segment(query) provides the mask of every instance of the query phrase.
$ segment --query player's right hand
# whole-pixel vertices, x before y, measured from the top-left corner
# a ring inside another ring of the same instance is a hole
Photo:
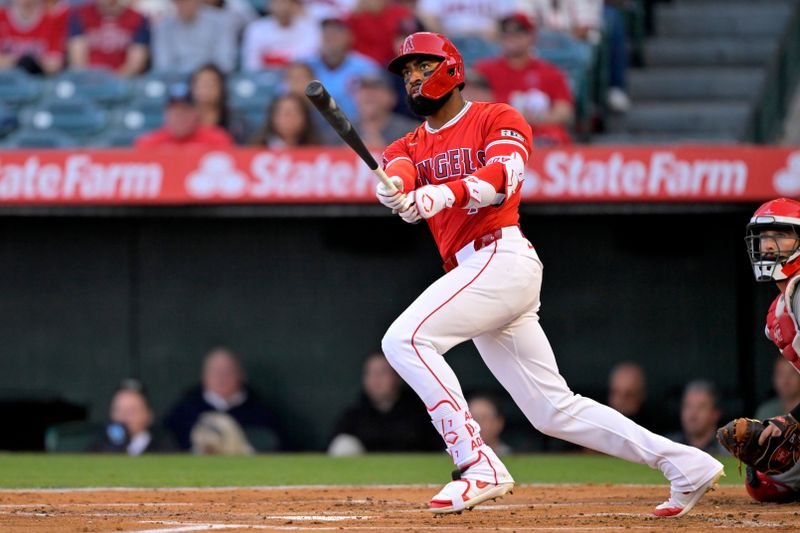
[[[395,186],[394,190],[389,189],[383,182],[379,182],[376,187],[376,196],[380,203],[396,212],[401,212],[408,209],[412,202],[407,195],[403,194],[403,181],[401,177],[397,176],[392,176],[388,178]]]

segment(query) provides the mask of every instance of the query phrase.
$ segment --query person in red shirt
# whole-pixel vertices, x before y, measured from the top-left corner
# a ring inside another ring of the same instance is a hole
[[[391,3],[386,0],[359,0],[355,8],[351,13],[347,21],[353,33],[353,50],[372,58],[381,65],[385,65],[394,57],[396,50],[396,40],[398,36],[407,35],[417,24],[413,12],[406,6]]]
[[[545,146],[571,143],[571,139],[568,128],[574,117],[574,103],[566,76],[558,67],[534,56],[532,52],[536,37],[534,22],[523,14],[515,14],[500,20],[502,56],[476,63],[474,69],[488,80],[496,101],[508,103],[520,112],[533,127],[535,144]]]
[[[68,54],[70,67],[103,67],[111,69],[121,76],[135,76],[142,73],[147,67],[149,57],[150,29],[147,19],[140,14],[124,4],[123,0],[94,0],[96,1],[77,6],[70,15],[69,26]]]
[[[234,142],[232,137],[222,128],[215,126],[201,124],[199,113],[187,85],[179,84],[171,88],[165,115],[165,123],[163,127],[144,134],[136,139],[135,147],[141,148],[201,146],[211,148],[220,148],[233,146]]]
[[[505,103],[468,102],[460,94],[465,82],[463,59],[454,45],[443,35],[419,31],[406,38],[399,56],[389,63],[389,70],[403,77],[409,106],[427,121],[412,132],[392,143],[384,153],[384,168],[393,187],[380,182],[375,193],[381,203],[410,223],[426,220],[443,259],[446,273],[421,293],[389,327],[382,341],[383,352],[391,365],[421,398],[456,467],[451,479],[430,501],[429,510],[435,513],[456,513],[509,493],[515,482],[493,449],[482,440],[480,426],[469,411],[458,378],[443,356],[454,346],[472,339],[485,363],[533,425],[543,433],[614,456],[660,469],[671,482],[671,497],[653,510],[657,516],[679,516],[687,513],[723,474],[723,464],[701,450],[676,443],[646,430],[613,409],[572,392],[560,374],[555,356],[539,321],[542,262],[520,229],[518,208],[525,167],[532,150],[531,128],[520,113]]]
[[[12,0],[8,7],[0,9],[0,68],[18,67],[34,74],[55,74],[63,68],[66,31],[65,18],[46,6],[44,0]]]

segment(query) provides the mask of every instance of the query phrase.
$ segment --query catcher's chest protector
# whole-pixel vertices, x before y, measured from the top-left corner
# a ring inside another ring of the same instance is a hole
[[[789,280],[785,291],[774,300],[767,315],[765,332],[767,336],[778,348],[784,357],[794,365],[800,373],[800,357],[798,353],[800,349],[800,337],[798,333],[799,329],[795,313],[798,311],[791,308],[792,297],[800,280],[800,276],[795,276]]]

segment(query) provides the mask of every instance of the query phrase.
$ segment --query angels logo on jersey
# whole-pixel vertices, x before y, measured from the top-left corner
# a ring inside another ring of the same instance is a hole
[[[446,151],[420,161],[416,165],[419,178],[423,184],[428,184],[466,176],[472,174],[479,168],[485,166],[485,154],[484,150],[473,151],[473,148],[459,148]]]

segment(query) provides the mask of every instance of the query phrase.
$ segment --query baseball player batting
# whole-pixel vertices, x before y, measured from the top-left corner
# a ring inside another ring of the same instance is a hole
[[[785,197],[766,202],[756,210],[747,226],[746,239],[748,254],[757,282],[773,282],[780,292],[771,305],[767,314],[765,333],[787,360],[800,372],[800,339],[798,321],[800,317],[800,226],[800,202]],[[764,502],[781,502],[800,501],[800,403],[788,414],[763,421],[741,418],[731,421],[717,432],[718,439],[736,457],[747,465],[745,488],[754,500]]]
[[[433,283],[394,321],[383,338],[382,347],[389,362],[422,399],[456,466],[451,480],[430,500],[429,509],[435,513],[455,513],[511,492],[515,480],[493,450],[481,440],[480,428],[470,414],[459,381],[443,355],[456,344],[472,339],[487,366],[506,389],[532,424],[543,433],[614,456],[660,469],[671,483],[671,496],[653,511],[659,516],[682,516],[723,476],[723,465],[705,452],[669,440],[644,429],[611,408],[574,394],[558,371],[555,357],[538,320],[543,265],[518,225],[521,182],[531,150],[531,128],[517,111],[505,104],[465,101],[460,92],[464,85],[464,63],[456,47],[441,34],[422,32],[407,36],[398,55],[389,65],[389,70],[404,79],[409,108],[427,119],[419,128],[391,144],[384,153],[384,168],[394,188],[379,182],[376,192],[379,201],[409,223],[426,220],[444,261],[445,275]]]

